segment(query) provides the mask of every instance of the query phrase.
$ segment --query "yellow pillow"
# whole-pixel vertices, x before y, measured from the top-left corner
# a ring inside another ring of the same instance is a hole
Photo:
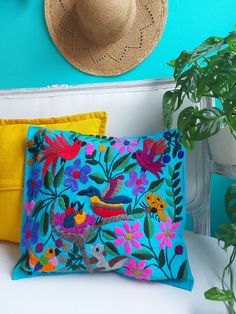
[[[93,113],[88,113],[62,117],[37,119],[27,120],[28,119],[6,120],[0,120],[0,240],[6,240],[14,242],[20,242],[20,236],[21,222],[23,186],[24,166],[26,138],[29,125],[37,125],[57,129],[74,131],[84,134],[105,135],[107,119],[107,114],[104,112],[91,112]]]

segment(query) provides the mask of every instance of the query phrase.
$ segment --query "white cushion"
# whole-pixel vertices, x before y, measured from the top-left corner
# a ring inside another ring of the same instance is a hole
[[[188,247],[190,263],[195,280],[195,285],[192,292],[190,292],[159,283],[141,282],[126,278],[115,273],[103,274],[79,274],[56,276],[49,276],[26,279],[15,281],[11,281],[11,272],[20,254],[19,246],[11,243],[0,242],[0,313],[13,314],[26,314],[30,313],[39,314],[45,313],[68,314],[76,313],[87,314],[122,314],[134,313],[139,314],[149,313],[180,314],[221,314],[225,312],[224,304],[217,302],[206,301],[203,294],[205,290],[213,286],[219,286],[221,272],[227,262],[227,257],[224,251],[218,247],[216,239],[194,234],[191,232],[185,232],[185,239]]]

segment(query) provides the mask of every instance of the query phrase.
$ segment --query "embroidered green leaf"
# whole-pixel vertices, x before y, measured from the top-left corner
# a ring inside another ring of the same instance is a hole
[[[154,224],[150,217],[148,216],[146,216],[144,222],[144,232],[147,238],[149,238],[153,237],[154,233]]]
[[[206,299],[214,301],[232,302],[234,301],[234,294],[232,290],[222,290],[216,287],[213,287],[205,292],[204,295]]]
[[[106,163],[112,160],[113,156],[113,155],[112,151],[110,147],[108,147],[104,156],[104,160]]]
[[[142,249],[142,250],[137,251],[132,254],[132,256],[133,256],[139,259],[144,260],[151,260],[153,257],[153,255],[147,250]]]
[[[172,211],[171,211],[169,207],[167,209],[168,214],[173,222],[174,219],[174,215]]]
[[[87,238],[86,239],[86,244],[91,244],[95,242],[98,236],[98,231],[97,230],[89,234]]]
[[[170,179],[166,179],[166,183],[168,187],[172,187],[172,181]]]
[[[59,204],[61,208],[61,209],[65,211],[67,208],[65,204],[64,198],[62,197],[60,197],[59,200]]]
[[[163,267],[165,264],[165,257],[164,250],[162,249],[159,254],[159,263],[160,267]]]
[[[90,165],[97,165],[100,163],[98,161],[94,160],[86,160],[86,163]]]
[[[73,260],[74,259],[77,257],[73,254],[75,253],[69,252],[68,254],[69,258]]]
[[[125,168],[124,172],[126,173],[130,173],[136,168],[137,164],[138,163],[133,163],[129,165]]]
[[[145,210],[142,208],[137,208],[133,210],[132,213],[133,214],[135,218],[140,218],[144,216],[145,214]]]
[[[49,227],[49,215],[46,211],[42,216],[42,220],[41,224],[42,226],[42,234],[45,236],[47,234]]]
[[[180,162],[176,164],[174,168],[175,171],[179,170],[182,164],[182,162]]]
[[[173,193],[171,190],[166,190],[166,194],[170,197],[173,197],[174,194]]]
[[[178,178],[180,173],[178,171],[174,173],[172,177],[172,180],[174,180]]]
[[[63,198],[66,208],[68,208],[70,203],[69,197],[67,195],[63,194],[60,196]]]
[[[132,213],[132,206],[130,205],[129,204],[126,210],[127,215],[131,215]]]
[[[51,172],[49,171],[47,171],[45,176],[44,179],[44,185],[46,189],[50,189],[50,188],[53,183],[54,178],[53,177]]]
[[[74,254],[76,254],[77,255],[79,251],[79,246],[77,244],[73,243],[73,250]]]
[[[183,206],[178,206],[180,207],[177,207],[175,211],[175,215],[180,215],[183,209]]]
[[[183,199],[183,197],[181,196],[177,197],[175,200],[175,204],[178,205]]]
[[[80,270],[86,271],[87,270],[85,266],[83,264],[79,264],[78,267],[79,271]]]
[[[173,169],[169,164],[168,169],[169,174],[172,178],[173,174]]]
[[[182,217],[175,217],[174,220],[174,222],[179,222],[184,218]]]
[[[98,184],[102,184],[106,181],[105,180],[101,175],[100,173],[95,173],[88,176],[90,177],[90,178]]]
[[[167,198],[166,197],[166,201],[169,206],[174,207],[175,207],[175,205],[173,201],[171,200],[173,199]]]
[[[180,187],[176,189],[174,193],[174,196],[178,196],[181,191],[181,187]]]
[[[127,166],[129,158],[130,158],[130,153],[127,154],[118,159],[114,164],[112,168],[112,171],[117,170],[123,169]]]
[[[176,188],[180,183],[180,179],[176,179],[178,180],[175,180],[173,184],[173,188]]]
[[[102,230],[104,238],[107,240],[115,240],[117,238],[115,233],[113,231],[109,230]]]
[[[117,249],[112,243],[108,242],[107,241],[104,245],[104,248],[107,253],[114,256],[120,255]]]
[[[44,201],[41,200],[39,201],[35,204],[32,214],[32,217],[35,217],[41,210],[44,204]]]
[[[54,179],[54,180],[53,184],[55,188],[58,188],[61,184],[63,179],[64,173],[64,165],[62,165],[60,169],[56,175]]]
[[[164,181],[164,178],[161,179],[156,181],[155,181],[151,183],[148,189],[149,191],[154,192],[158,191],[161,187]]]
[[[182,280],[184,277],[185,270],[187,266],[187,261],[184,261],[180,267],[178,272],[177,277],[176,279],[178,280]]]

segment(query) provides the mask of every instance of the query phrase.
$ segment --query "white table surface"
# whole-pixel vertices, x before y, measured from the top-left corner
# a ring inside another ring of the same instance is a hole
[[[227,262],[227,256],[218,246],[216,239],[193,234],[192,232],[185,232],[185,237],[189,253],[189,258],[192,270],[195,280],[195,284],[192,292],[190,292],[159,283],[139,282],[123,277],[113,273],[109,274],[81,274],[73,275],[41,277],[26,279],[15,281],[11,281],[11,271],[19,256],[19,246],[11,243],[0,242],[0,313],[13,314],[26,314],[30,313],[39,314],[45,313],[66,314],[78,313],[85,314],[122,314],[134,313],[140,314],[149,313],[180,314],[221,314],[226,313],[226,309],[222,303],[209,301],[205,300],[203,295],[204,291],[213,286],[219,286],[221,272]]]

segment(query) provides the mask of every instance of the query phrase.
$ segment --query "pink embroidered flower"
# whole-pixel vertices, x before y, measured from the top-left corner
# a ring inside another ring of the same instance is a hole
[[[24,210],[25,209],[28,216],[30,215],[31,211],[34,207],[35,203],[34,200],[30,200],[32,201],[25,202],[24,206]]]
[[[165,245],[169,248],[173,247],[172,246],[172,243],[170,239],[172,238],[172,239],[176,237],[176,232],[172,232],[175,230],[180,226],[179,222],[173,223],[172,224],[172,220],[169,218],[167,218],[166,223],[166,225],[162,222],[159,223],[160,227],[163,232],[161,232],[156,235],[156,239],[161,241],[159,246],[161,250]]]
[[[146,280],[150,280],[149,276],[152,274],[153,274],[153,270],[150,268],[144,268],[147,261],[143,260],[137,263],[135,259],[131,258],[130,257],[129,261],[130,262],[123,265],[127,268],[129,268],[125,270],[125,274],[130,277],[134,277],[138,280],[142,280],[142,279]]]
[[[136,140],[131,140],[127,138],[122,139],[116,138],[114,139],[117,142],[113,145],[112,146],[113,149],[119,149],[119,153],[122,154],[126,152],[133,153],[134,151],[134,147],[139,145],[138,141]]]
[[[146,175],[145,173],[141,174],[140,179],[138,176],[137,172],[131,172],[130,175],[130,180],[127,181],[126,184],[127,187],[133,187],[132,192],[135,196],[139,193],[143,193],[145,191],[145,187],[142,185],[146,185],[150,182],[146,179]]]
[[[131,254],[132,252],[132,245],[137,249],[141,249],[141,245],[139,241],[136,240],[139,239],[143,236],[143,232],[137,230],[141,227],[140,222],[135,222],[131,228],[130,224],[127,222],[125,222],[123,223],[124,229],[117,227],[114,230],[115,234],[118,236],[120,236],[120,238],[116,239],[115,242],[114,242],[116,246],[119,246],[124,243],[124,247],[126,254]]]
[[[95,149],[95,147],[92,143],[88,142],[85,149],[86,155],[91,156],[93,153]]]

